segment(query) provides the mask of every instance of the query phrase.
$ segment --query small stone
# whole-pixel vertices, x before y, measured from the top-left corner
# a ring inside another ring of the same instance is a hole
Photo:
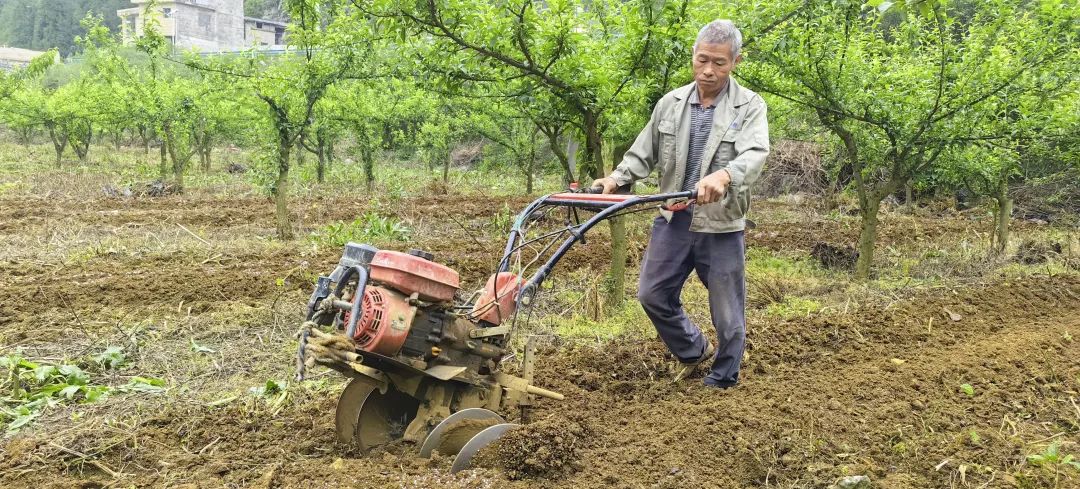
[[[898,358],[893,358],[889,360],[891,361],[890,362],[895,365],[901,365],[905,363],[906,363],[906,361]]]
[[[832,485],[832,489],[866,489],[870,488],[871,484],[869,477],[861,475],[855,476],[847,476],[841,479],[836,484]]]
[[[331,467],[333,470],[340,471],[344,470],[345,466],[344,462],[342,458],[337,458],[331,463]]]
[[[944,311],[952,321],[957,322],[959,321],[963,318],[960,314],[953,312],[946,308],[947,309],[943,309]]]
[[[913,400],[909,403],[912,409],[917,411],[921,411],[926,409],[926,405],[920,401],[918,400]]]

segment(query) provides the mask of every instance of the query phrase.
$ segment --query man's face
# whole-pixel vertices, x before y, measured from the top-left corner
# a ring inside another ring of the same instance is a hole
[[[741,55],[732,60],[731,43],[717,44],[699,43],[695,49],[692,62],[695,80],[698,85],[699,89],[707,93],[712,93],[724,87],[731,71],[741,60]]]

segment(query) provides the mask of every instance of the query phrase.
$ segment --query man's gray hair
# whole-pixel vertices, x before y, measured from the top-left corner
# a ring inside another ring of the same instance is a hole
[[[699,44],[724,44],[730,42],[732,55],[733,59],[738,57],[742,46],[742,34],[732,21],[727,19],[719,19],[711,22],[702,27],[698,34],[695,42],[693,46],[695,52]]]

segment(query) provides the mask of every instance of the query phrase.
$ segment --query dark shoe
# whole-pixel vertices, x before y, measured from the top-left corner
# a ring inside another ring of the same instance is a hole
[[[691,374],[701,364],[712,359],[715,353],[715,347],[707,340],[705,351],[702,356],[690,362],[682,363],[680,368],[673,380],[673,383],[677,383]]]
[[[707,377],[703,380],[703,384],[707,387],[716,389],[725,390],[736,386],[738,384],[735,382],[723,382],[714,380]]]

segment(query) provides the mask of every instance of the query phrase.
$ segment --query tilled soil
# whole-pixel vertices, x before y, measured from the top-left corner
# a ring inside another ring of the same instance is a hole
[[[1027,457],[1058,441],[1063,453],[1080,453],[1080,345],[1071,336],[1080,332],[1080,276],[1044,275],[966,283],[892,294],[839,311],[788,319],[752,315],[741,385],[723,392],[703,387],[698,376],[673,385],[673,361],[657,339],[628,339],[598,344],[569,344],[542,353],[535,383],[566,394],[565,402],[543,401],[530,414],[530,424],[477,457],[479,468],[451,476],[449,458],[418,459],[416,446],[400,442],[364,455],[338,443],[333,431],[334,403],[343,383],[332,373],[288,390],[280,404],[252,398],[243,384],[216,393],[221,399],[241,393],[237,400],[209,406],[206,392],[175,386],[171,396],[117,396],[100,403],[56,410],[0,447],[0,487],[581,487],[826,487],[847,475],[866,475],[879,487],[1079,487],[1080,477],[1062,465],[1060,474],[1027,464]],[[157,317],[175,323],[157,354],[178,369],[193,357],[187,338],[211,336],[200,319],[244,307],[265,311],[283,303],[298,311],[311,276],[337,261],[336,250],[304,254],[289,246],[247,250],[216,248],[199,255],[108,255],[68,265],[44,261],[0,261],[0,343],[68,355],[76,336],[111,330],[110,322],[133,316]],[[210,237],[244,225],[252,233],[271,232],[270,204],[259,199],[187,202],[96,200],[85,204],[4,201],[0,208],[0,231],[7,235],[41,233],[51,219],[77,225],[160,228],[162,221],[202,227]],[[461,228],[480,225],[502,207],[503,200],[453,196],[400,202],[388,211],[413,219],[459,219],[444,236],[417,237],[417,245],[433,251],[473,281],[483,280],[502,247],[495,239],[470,239]],[[237,320],[212,337],[235,343],[219,363],[239,370],[289,372],[293,343],[264,341],[261,321],[292,321],[273,312]],[[299,203],[313,222],[350,219],[365,210],[365,202],[337,200]],[[602,268],[606,243],[599,239],[570,259],[568,266]],[[771,229],[775,246],[811,244],[798,229]],[[191,377],[192,386],[214,385],[215,367],[205,361]],[[968,225],[948,220],[937,233]],[[235,383],[252,379],[236,373]]]

